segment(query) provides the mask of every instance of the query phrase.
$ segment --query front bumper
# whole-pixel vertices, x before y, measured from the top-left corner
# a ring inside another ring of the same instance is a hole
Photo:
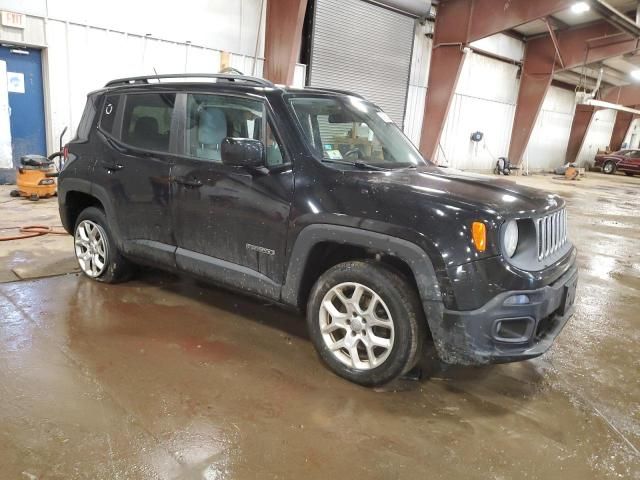
[[[432,332],[439,356],[445,363],[466,365],[520,361],[536,357],[546,352],[574,312],[575,293],[578,277],[577,267],[575,264],[552,284],[533,290],[513,290],[500,293],[480,308],[468,311],[444,310],[441,324],[436,332]]]

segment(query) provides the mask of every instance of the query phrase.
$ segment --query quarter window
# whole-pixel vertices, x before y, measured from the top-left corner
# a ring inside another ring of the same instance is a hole
[[[122,140],[129,145],[152,151],[169,152],[170,132],[172,115],[175,103],[175,93],[153,93],[149,94],[128,94],[123,117],[123,125]]]
[[[106,96],[103,105],[100,122],[100,127],[103,131],[112,135],[117,136],[114,131],[115,119],[117,112],[120,96],[118,95],[109,95],[111,96]]]

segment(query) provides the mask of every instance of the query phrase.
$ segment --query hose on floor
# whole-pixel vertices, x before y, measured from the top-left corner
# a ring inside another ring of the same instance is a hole
[[[0,237],[0,241],[6,241],[17,240],[36,237],[45,235],[49,234],[60,235],[67,235],[69,234],[65,231],[54,230],[54,227],[42,225],[27,225],[29,226],[0,228],[0,230],[7,230],[18,229],[21,235],[16,235]]]

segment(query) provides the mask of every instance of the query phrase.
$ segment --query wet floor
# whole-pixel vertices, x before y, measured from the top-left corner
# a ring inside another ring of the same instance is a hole
[[[415,479],[560,478],[573,479],[640,478],[640,241],[639,180],[623,178],[574,186],[554,185],[548,180],[520,180],[563,191],[569,202],[571,235],[579,247],[581,273],[577,312],[548,355],[527,362],[478,368],[445,368],[427,357],[423,361],[426,375],[421,381],[402,381],[383,391],[368,390],[339,379],[320,365],[306,336],[302,317],[191,280],[148,270],[132,282],[110,287],[74,275],[0,284],[0,477],[9,479],[106,478],[228,479],[285,478]]]

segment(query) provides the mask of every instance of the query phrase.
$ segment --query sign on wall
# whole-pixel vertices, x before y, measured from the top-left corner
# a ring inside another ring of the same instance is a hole
[[[24,29],[26,25],[26,18],[24,14],[6,11],[2,11],[0,16],[2,25],[7,27],[11,27],[15,28]]]
[[[8,92],[15,93],[25,93],[25,89],[24,74],[19,72],[9,72],[8,70],[7,74]]]

